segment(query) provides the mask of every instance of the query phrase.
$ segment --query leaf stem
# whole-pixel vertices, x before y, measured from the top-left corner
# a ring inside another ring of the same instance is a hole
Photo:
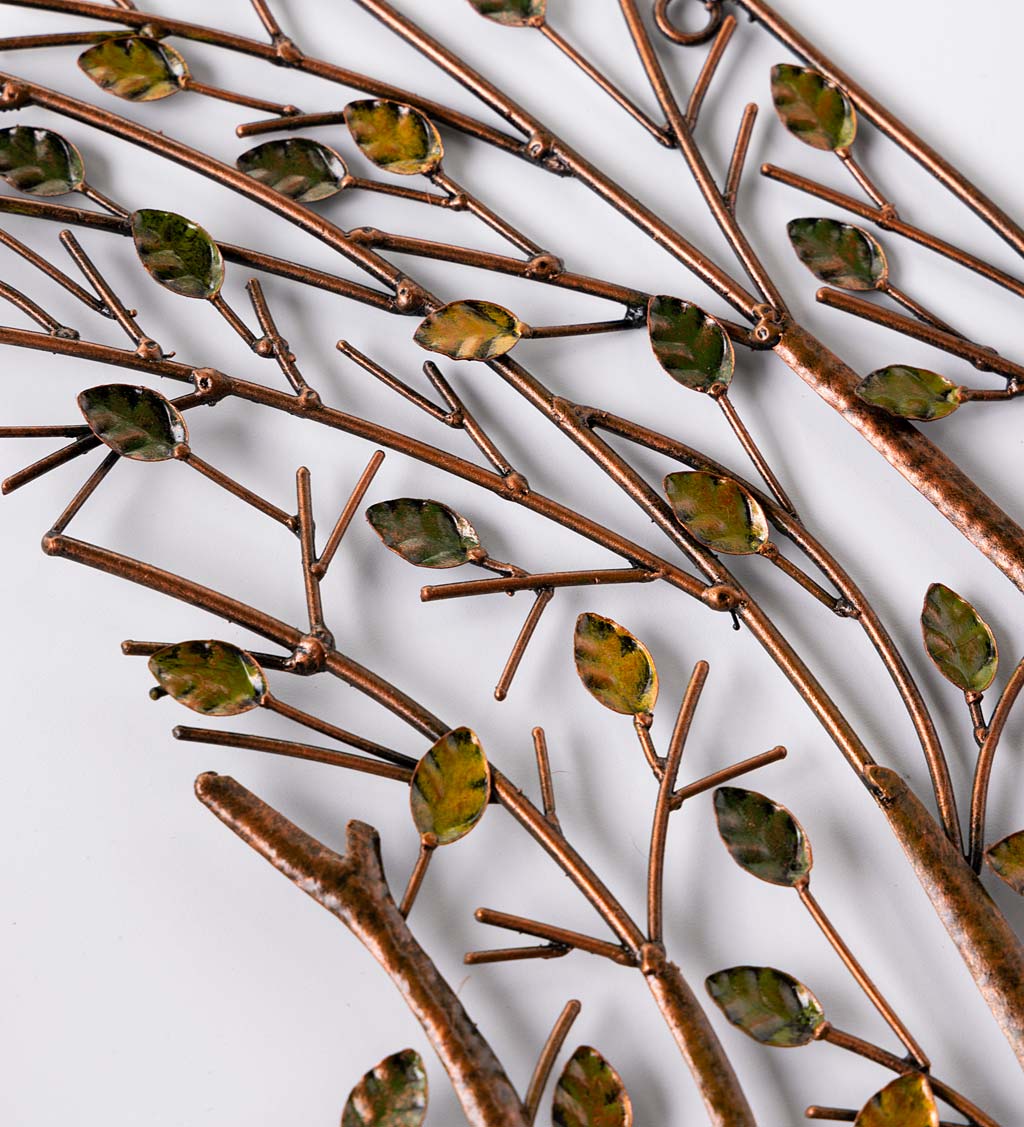
[[[325,576],[351,522],[385,458],[384,452],[379,450],[374,453],[348,498],[319,558],[311,567],[312,573],[321,580]]]
[[[558,1056],[582,1008],[581,1003],[577,1000],[570,1000],[564,1008],[551,1031],[543,1047],[531,1078],[524,1104],[528,1122],[531,1126],[536,1120],[545,1088],[549,1080]]]
[[[554,595],[554,589],[545,588],[536,592],[536,598],[519,634],[494,691],[494,698],[500,702],[506,699],[512,683],[543,614]]]
[[[992,714],[985,737],[980,749],[975,772],[972,790],[970,829],[969,861],[975,872],[980,873],[983,862],[985,846],[985,831],[989,789],[997,750],[1011,712],[1024,687],[1024,659],[1014,670]]]
[[[431,861],[437,849],[438,845],[435,835],[424,835],[421,839],[418,857],[401,902],[399,910],[404,919],[408,917],[421,889]]]

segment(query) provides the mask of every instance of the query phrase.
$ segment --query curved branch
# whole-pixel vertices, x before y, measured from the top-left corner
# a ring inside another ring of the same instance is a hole
[[[992,715],[985,738],[979,752],[972,790],[969,861],[974,871],[980,873],[985,849],[985,828],[989,789],[996,753],[1009,716],[1024,687],[1024,659],[1015,669],[1007,684]]]

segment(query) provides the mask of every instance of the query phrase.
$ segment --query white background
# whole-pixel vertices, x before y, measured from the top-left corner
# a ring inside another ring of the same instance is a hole
[[[362,1072],[406,1044],[422,1050],[432,1074],[432,1124],[457,1124],[463,1117],[422,1033],[381,971],[340,925],[247,850],[193,799],[192,779],[207,768],[232,774],[325,842],[341,848],[345,820],[358,816],[380,828],[391,882],[401,889],[417,851],[404,795],[392,784],[250,753],[174,743],[170,727],[194,720],[171,702],[149,703],[145,662],[120,656],[119,641],[217,636],[259,647],[251,637],[196,610],[39,553],[38,540],[92,467],[83,460],[3,500],[3,542],[2,962],[4,974],[0,1119],[13,1127],[333,1124]],[[416,592],[430,577],[386,553],[360,519],[324,587],[338,644],[453,724],[472,724],[503,771],[533,791],[531,726],[547,728],[565,830],[625,903],[641,914],[653,788],[626,720],[601,709],[580,686],[571,664],[571,625],[588,608],[622,621],[653,649],[664,686],[654,736],[664,748],[688,670],[703,657],[713,668],[682,773],[688,780],[783,742],[791,757],[750,780],[802,817],[816,850],[815,891],[947,1079],[1009,1127],[1023,1123],[1020,1070],[873,804],[792,689],[746,633],[673,590],[650,587],[561,592],[547,612],[507,704],[495,704],[491,690],[529,605],[528,598],[420,605]],[[550,1024],[569,996],[585,1003],[571,1042],[596,1044],[623,1074],[642,1125],[702,1123],[701,1101],[639,976],[586,957],[467,970],[461,953],[510,941],[471,918],[481,904],[604,934],[585,902],[504,813],[492,811],[473,838],[439,857],[413,915],[414,928],[523,1089]],[[970,597],[998,630],[1006,676],[1024,647],[1019,593],[777,360],[743,354],[733,397],[804,514],[874,599],[933,701],[960,794],[966,794],[975,754],[962,700],[930,667],[920,645],[917,616],[927,583],[939,578]],[[944,0],[779,0],[779,8],[1013,212],[1020,200],[1019,53],[1024,14],[1007,0],[980,8]],[[669,950],[693,982],[735,963],[777,964],[815,988],[835,1025],[898,1048],[791,894],[748,878],[724,854],[706,797],[674,819],[668,855]],[[179,465],[120,465],[71,532],[188,575],[296,623],[304,613],[297,546],[284,532]],[[794,215],[839,214],[756,175],[767,159],[852,191],[837,163],[788,137],[768,109],[768,69],[790,53],[744,22],[708,100],[699,134],[721,172],[745,101],[763,105],[739,212],[796,311],[859,371],[899,362],[932,366],[968,383],[978,378],[967,366],[813,304],[816,284],[791,254],[783,226]],[[726,258],[678,155],[660,149],[537,35],[490,26],[460,0],[400,3],[691,237]],[[726,308],[589,192],[449,134],[448,170],[580,271]],[[330,402],[472,457],[472,447],[364,376],[333,350],[342,335],[412,381],[420,379],[411,323],[269,278],[265,291],[310,380]],[[714,406],[667,380],[639,334],[524,344],[519,358],[557,391],[634,416],[751,473]],[[186,212],[219,237],[356,277],[355,271],[295,228],[195,175],[80,126],[28,109],[17,120],[61,129],[82,148],[91,182],[128,206]],[[241,404],[189,416],[196,451],[288,509],[296,465],[311,466],[320,527],[326,531],[373,448],[354,439]],[[806,599],[760,560],[736,568],[779,614],[790,637],[839,698],[872,750],[926,791],[927,775],[907,719],[861,631]],[[443,367],[531,484],[664,553],[671,549],[599,471],[483,368]],[[858,1107],[888,1079],[881,1071],[824,1044],[793,1053],[761,1049],[715,1015],[714,1020],[764,1127],[794,1125],[809,1102]],[[619,565],[570,533],[393,453],[368,497],[437,496],[472,518],[493,554],[534,570]],[[254,358],[207,307],[162,293],[142,272],[127,241],[87,230],[80,236],[150,333],[185,360],[280,385],[275,366]],[[349,3],[277,2],[283,24],[307,50],[483,115],[470,97]],[[229,161],[244,149],[233,126],[261,115],[185,94],[170,102],[134,108],[98,93],[76,68],[74,48],[10,54],[1,65],[145,122]],[[887,236],[895,282],[980,341],[1013,352],[1020,315],[1009,294]],[[910,219],[1016,270],[1015,255],[891,145],[865,127],[857,152]],[[1021,518],[1019,408],[1004,405],[969,408],[930,432],[994,497]],[[11,349],[4,351],[4,423],[74,422],[81,388],[134,375]],[[445,297],[494,297],[536,324],[613,315],[602,302],[412,259],[408,266]],[[319,110],[359,95],[234,54],[181,44],[198,79]],[[613,0],[551,0],[551,22],[654,110]],[[416,756],[426,749],[399,721],[329,678],[304,683],[275,676],[278,696]],[[321,205],[330,218],[505,250],[470,218],[356,194]],[[87,336],[120,344],[117,332],[4,251],[0,272]],[[1022,826],[1019,717],[1009,727],[992,789],[992,839]],[[182,0],[167,10],[254,36],[262,32],[247,3]],[[1,6],[3,34],[70,29],[76,20]],[[3,226],[61,262],[56,225],[4,217]],[[46,452],[50,443],[7,442],[0,453],[4,475]],[[303,739],[302,730],[262,713],[223,726]],[[686,90],[703,53],[665,49],[669,74]],[[341,126],[316,132],[368,174]],[[243,310],[245,271],[231,265],[225,295]],[[638,452],[636,462],[657,481],[671,466]],[[1020,901],[992,888],[1012,919],[1024,925]]]

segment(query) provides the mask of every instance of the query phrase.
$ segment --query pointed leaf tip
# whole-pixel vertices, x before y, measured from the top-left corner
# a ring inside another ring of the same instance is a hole
[[[927,1077],[917,1072],[900,1077],[888,1085],[871,1099],[859,1113],[855,1122],[855,1127],[939,1127],[939,1113],[931,1085]]]
[[[200,225],[177,213],[152,209],[142,209],[133,213],[130,218],[132,232],[138,257],[147,271],[160,285],[182,296],[199,299],[210,299],[219,293],[224,281],[224,264],[219,246]]]
[[[652,297],[648,306],[648,328],[651,345],[657,359],[667,373],[684,386],[705,393],[717,384],[729,387],[736,367],[733,343],[720,323],[697,306],[674,297],[661,295]]]
[[[812,867],[812,855],[809,842],[801,825],[786,808],[759,793],[735,787],[723,787],[715,791],[714,802],[719,832],[731,856],[745,870],[765,882],[794,888],[809,875]]]
[[[21,192],[43,197],[58,196],[77,190],[84,183],[84,165],[78,149],[59,134],[47,129],[17,125],[0,129],[0,177]]]
[[[894,365],[872,372],[855,389],[859,398],[895,416],[924,422],[933,421],[946,417],[958,409],[962,402],[961,388],[937,373],[924,369],[901,365]]]
[[[407,561],[417,566],[441,569],[457,567],[484,554],[478,535],[469,521],[443,503],[427,499],[403,498],[376,503],[366,511],[367,520],[386,546]]]
[[[264,142],[242,153],[236,160],[237,168],[252,178],[301,203],[313,203],[329,198],[342,190],[347,171],[342,159],[333,149],[309,138],[297,137]]]
[[[599,1052],[588,1046],[580,1046],[568,1061],[556,1085],[552,1111],[554,1127],[631,1127],[633,1120],[632,1102],[621,1077]]]
[[[782,1048],[801,1047],[812,1042],[825,1021],[824,1011],[815,996],[800,982],[786,973],[767,967],[740,966],[722,970],[706,979],[706,986],[711,997],[732,1024],[763,1045]]]
[[[428,118],[413,107],[390,100],[367,99],[349,103],[344,110],[345,120],[353,140],[367,158],[383,170],[400,175],[430,174],[440,166],[444,153],[443,145],[437,129]]]
[[[474,829],[484,814],[490,799],[491,785],[491,772],[486,756],[477,736],[472,730],[463,727],[450,732],[437,741],[417,765],[412,778],[410,800],[414,823],[420,835],[434,834],[440,846],[451,844],[461,839]]]
[[[459,360],[487,361],[508,353],[521,339],[525,328],[510,311],[493,303],[475,300],[452,302],[428,315],[421,323],[414,336],[415,341],[425,349]]]
[[[787,227],[789,238],[798,257],[819,280],[846,290],[857,291],[873,291],[884,287],[888,277],[888,262],[882,246],[871,234],[856,226],[825,218],[801,218],[792,220]]]
[[[780,119],[792,134],[814,148],[834,151],[847,148],[856,140],[857,120],[855,109],[845,93],[815,70],[782,63],[772,69],[771,88],[774,105]]]
[[[204,715],[233,716],[242,714],[260,706],[269,690],[261,667],[248,653],[229,643],[212,641],[189,641],[170,645],[156,652],[149,659],[149,669],[159,684],[173,699]]]
[[[87,49],[79,56],[78,64],[82,71],[103,90],[125,100],[143,102],[159,100],[175,94],[183,88],[183,80],[189,76],[188,66],[180,53],[159,40],[139,35],[124,35],[110,38]]]
[[[164,461],[173,458],[175,447],[187,441],[188,435],[184,419],[174,405],[159,393],[143,387],[113,384],[86,389],[78,397],[78,404],[91,430],[105,445],[118,454],[133,460],[148,462]]]
[[[695,538],[713,550],[724,554],[745,555],[758,553],[769,540],[769,528],[763,508],[752,494],[733,479],[720,477],[701,471],[683,471],[668,475],[664,482],[665,490],[676,517]]]
[[[654,661],[647,647],[628,631],[610,619],[591,613],[583,613],[577,620],[574,637],[574,653],[577,672],[586,689],[604,706],[618,713],[635,716],[653,712],[658,697],[658,678]]]
[[[352,1091],[343,1111],[341,1127],[422,1127],[428,1106],[428,1078],[420,1055],[413,1050],[407,1049],[386,1058],[364,1076]]]
[[[926,595],[921,617],[922,630],[926,649],[940,672],[953,684],[965,692],[984,692],[990,687],[998,670],[998,648],[994,634],[972,605],[940,582],[931,585]]]

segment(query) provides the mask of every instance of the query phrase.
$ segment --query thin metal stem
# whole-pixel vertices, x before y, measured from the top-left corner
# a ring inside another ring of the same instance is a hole
[[[538,776],[540,785],[544,815],[555,831],[561,833],[561,827],[557,816],[556,801],[546,736],[542,727],[535,727],[532,732],[536,758]]]
[[[343,188],[349,190],[360,190],[443,208],[454,209],[451,198],[445,195],[441,195],[390,183],[370,180],[349,175],[342,182]]]
[[[513,681],[542,616],[554,595],[554,591],[548,587],[537,592],[535,601],[518,636],[494,691],[494,698],[500,702],[506,700]]]
[[[319,578],[312,568],[316,561],[315,528],[312,505],[310,470],[306,467],[300,467],[296,474],[296,483],[298,510],[298,532],[301,548],[303,579],[311,635],[323,637],[329,634],[325,623]]]
[[[781,483],[756,444],[748,429],[742,421],[728,393],[724,391],[715,397],[728,423],[745,451],[771,492],[784,509],[796,517],[796,509]]]
[[[261,283],[255,278],[250,278],[246,284],[246,288],[266,344],[281,370],[297,394],[309,392],[309,386],[297,367],[296,358],[289,348],[288,343],[280,333],[269,308]],[[256,351],[260,352],[262,342],[256,341]]]
[[[27,262],[34,266],[97,314],[109,317],[110,313],[98,298],[84,289],[81,285],[43,257],[9,233],[0,228],[0,242],[16,253]]]
[[[90,433],[79,438],[72,443],[44,457],[27,467],[6,478],[0,487],[3,494],[7,495],[37,479],[50,471],[67,463],[95,448],[101,444],[94,434]]]
[[[293,655],[279,655],[250,649],[246,651],[260,664],[261,668],[284,672],[295,672]],[[172,644],[165,641],[141,641],[129,639],[121,643],[122,653],[126,656],[138,656],[149,657]]]
[[[436,851],[438,844],[434,835],[425,835],[421,840],[418,857],[400,904],[400,912],[403,917],[408,917],[421,889],[432,858]]]
[[[480,907],[474,915],[478,922],[546,940],[557,945],[579,950],[605,958],[623,966],[636,966],[636,960],[627,948],[562,928],[526,918]]]
[[[973,728],[973,734],[979,749],[983,746],[988,733],[988,726],[985,719],[983,707],[983,693],[965,692],[965,699]]]
[[[691,132],[696,128],[701,109],[712,82],[737,27],[737,19],[731,14],[723,20],[707,54],[704,64],[692,91],[688,104],[685,117],[686,124]]]
[[[645,758],[655,778],[660,781],[664,768],[664,762],[658,754],[653,741],[650,730],[653,721],[653,717],[650,713],[633,716],[633,726]]]
[[[345,110],[295,114],[283,119],[277,116],[237,125],[234,132],[239,139],[274,132],[293,131],[345,123]]]
[[[84,181],[77,190],[88,199],[97,204],[111,214],[120,218],[127,218],[130,214],[128,210]]]
[[[855,159],[848,149],[838,149],[836,155],[840,161],[858,184],[878,208],[888,216],[896,216],[896,210],[886,196],[874,183],[863,168]]]
[[[253,8],[271,39],[276,40],[282,36],[282,30],[276,18],[272,12],[266,0],[250,0]]]
[[[184,464],[195,470],[212,482],[260,512],[272,518],[294,533],[297,529],[298,523],[297,518],[264,499],[211,465],[185,446],[175,456]]]
[[[464,963],[471,966],[495,964],[539,959],[544,960],[560,958],[569,954],[571,949],[562,945],[549,944],[543,945],[468,952],[464,957]]]
[[[525,253],[534,256],[544,253],[541,247],[519,231],[475,196],[446,174],[440,168],[429,175],[430,181],[447,193],[451,200],[451,206],[457,210],[467,210],[482,222]]]
[[[744,172],[749,148],[760,107],[755,103],[749,103],[744,110],[730,162],[726,179],[724,193],[725,204],[731,213],[736,214],[738,193]]]
[[[907,294],[887,281],[879,287],[881,291],[902,306],[920,320],[954,336],[963,338],[963,334],[958,331]]]
[[[671,798],[670,806],[673,811],[678,810],[684,802],[759,769],[786,758],[788,753],[785,747],[780,746],[733,765],[727,767],[684,786],[675,791]]]
[[[50,529],[50,534],[59,534],[63,532],[103,481],[114,466],[120,459],[120,455],[114,451],[109,451],[104,459],[88,479]]]
[[[289,105],[283,105],[270,101],[216,87],[199,81],[190,75],[179,80],[182,89],[204,96],[229,103],[243,106],[266,113],[287,117],[298,111],[296,107]]]
[[[569,1000],[556,1022],[543,1047],[531,1078],[524,1104],[528,1124],[534,1124],[538,1115],[543,1094],[551,1075],[558,1056],[582,1008],[581,1003],[576,1000]]]
[[[351,522],[385,458],[384,452],[379,450],[374,453],[349,496],[320,556],[310,567],[314,576],[321,579],[325,576]]]
[[[781,553],[774,542],[768,540],[760,550],[759,555],[770,562],[830,610],[843,617],[855,616],[856,611],[843,597],[832,594]]]
[[[228,324],[247,345],[251,349],[255,350],[257,343],[257,339],[255,335],[227,302],[222,293],[218,293],[208,299],[208,303],[221,315]]]
[[[0,297],[6,300],[26,314],[29,318],[46,330],[51,335],[66,335],[73,332],[76,337],[77,333],[64,326],[48,313],[44,309],[22,292],[4,282],[0,281]]]
[[[82,425],[71,425],[67,426],[58,425],[54,426],[14,426],[0,427],[0,438],[42,438],[57,437],[78,438],[90,432],[90,427]]]
[[[101,42],[110,37],[108,32],[73,31],[75,32],[37,34],[0,38],[0,51],[20,50],[60,46],[90,44]]]
[[[339,340],[336,344],[336,349],[385,385],[438,421],[447,422],[451,416],[446,412],[354,346],[348,340]]]
[[[645,324],[634,317],[628,317],[598,322],[591,322],[545,326],[529,326],[523,334],[524,338],[533,339],[549,339],[584,336],[645,328]]]
[[[428,602],[499,593],[512,594],[518,591],[540,591],[580,586],[614,585],[650,582],[662,577],[644,568],[626,569],[596,570],[572,572],[517,575],[506,578],[477,580],[449,584],[424,586],[420,592],[421,601]]]
[[[985,846],[985,830],[989,789],[997,750],[1011,712],[1024,687],[1024,659],[1014,670],[992,714],[984,741],[980,749],[973,782],[971,804],[969,860],[973,870],[980,873],[983,862]]]

